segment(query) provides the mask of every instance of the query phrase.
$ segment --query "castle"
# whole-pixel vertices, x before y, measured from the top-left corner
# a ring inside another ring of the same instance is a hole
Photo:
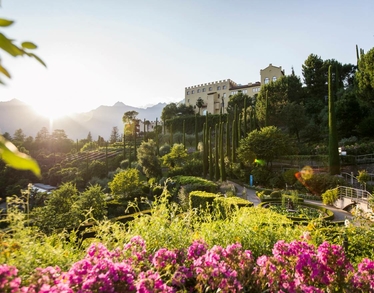
[[[283,67],[276,67],[269,63],[269,66],[261,70],[260,73],[261,82],[259,81],[242,85],[237,83],[230,79],[223,80],[201,84],[185,88],[185,103],[187,106],[192,105],[194,108],[196,113],[204,114],[208,113],[213,114],[226,113],[229,97],[236,94],[240,91],[250,97],[252,97],[260,91],[262,81],[264,85],[271,81],[275,81],[286,74],[282,68]],[[203,100],[201,110],[196,104],[199,99]]]

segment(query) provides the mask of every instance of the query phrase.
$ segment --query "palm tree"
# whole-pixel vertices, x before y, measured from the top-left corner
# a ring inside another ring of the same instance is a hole
[[[200,114],[200,109],[204,106],[204,102],[202,98],[200,97],[199,97],[196,103],[196,105],[199,109],[199,116]]]

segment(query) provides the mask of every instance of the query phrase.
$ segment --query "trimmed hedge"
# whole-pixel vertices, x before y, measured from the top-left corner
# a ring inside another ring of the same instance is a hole
[[[188,186],[185,190],[192,191],[204,191],[212,193],[218,192],[218,188],[219,188],[217,184],[213,182],[199,177],[191,176],[184,176],[180,175],[182,176],[176,176],[172,178],[174,180],[183,186]]]
[[[220,197],[221,195],[213,193],[202,191],[192,191],[190,194],[190,208],[205,208],[209,207],[211,209],[212,205],[213,206],[214,199]]]

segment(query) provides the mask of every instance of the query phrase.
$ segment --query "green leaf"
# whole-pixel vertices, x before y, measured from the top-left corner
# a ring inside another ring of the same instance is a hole
[[[11,40],[6,37],[1,33],[0,34],[0,48],[2,49],[14,57],[22,55],[25,53],[22,49],[17,47],[17,46],[12,43],[12,40]]]
[[[0,18],[0,26],[2,27],[6,27],[11,25],[15,22],[14,21]]]
[[[3,136],[0,136],[0,156],[5,163],[16,169],[23,170],[29,170],[33,172],[36,176],[41,177],[41,172],[38,163],[33,159],[29,156],[23,153],[19,152],[17,148],[10,142],[6,140]]]
[[[11,77],[8,71],[0,64],[0,72],[2,73],[9,78],[11,78]]]
[[[29,57],[33,57],[34,58],[44,66],[47,67],[43,60],[41,59],[36,55],[32,53],[27,53],[26,51],[26,53]]]
[[[24,42],[20,45],[25,49],[36,49],[37,47],[34,43],[30,42]]]

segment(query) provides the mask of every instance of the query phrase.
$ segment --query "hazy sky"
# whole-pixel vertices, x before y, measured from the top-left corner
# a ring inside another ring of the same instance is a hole
[[[34,60],[27,57],[14,59],[0,51],[3,66],[9,70],[12,76],[11,80],[2,79],[8,84],[0,87],[0,102],[16,98],[50,112],[88,111],[102,105],[112,105],[119,101],[132,106],[144,106],[161,102],[172,102],[184,100],[184,87],[229,78],[241,84],[258,81],[260,77],[259,71],[270,64],[281,67],[289,74],[293,65],[296,75],[301,76],[301,66],[310,53],[314,53],[325,59],[333,58],[343,63],[356,63],[355,44],[367,51],[374,46],[374,0],[355,1],[339,0],[285,0],[232,1],[210,0],[156,0],[152,1],[130,0],[1,0],[0,17],[15,20],[16,24],[7,28],[0,28],[1,33],[18,41],[32,41],[40,47],[34,52],[47,63],[47,70]]]

